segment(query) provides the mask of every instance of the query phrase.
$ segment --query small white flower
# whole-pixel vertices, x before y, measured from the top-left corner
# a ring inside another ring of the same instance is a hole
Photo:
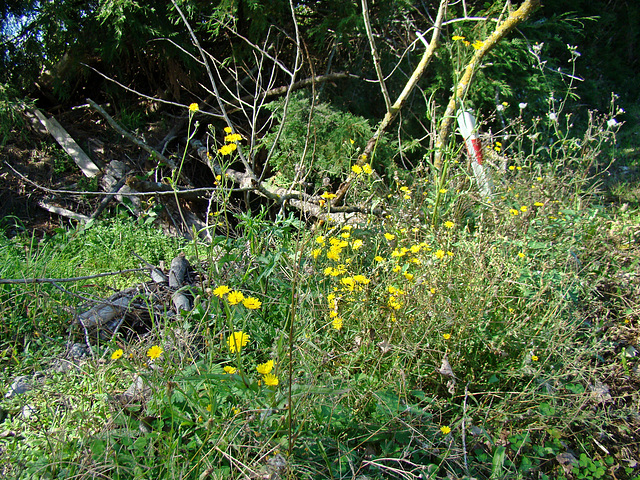
[[[503,106],[505,105],[499,104],[496,105],[496,110],[500,112],[504,111],[505,107]]]
[[[549,119],[554,122],[555,122],[559,119],[558,118],[556,114],[557,113],[552,112],[548,114]]]
[[[615,118],[614,118],[612,118],[607,121],[607,126],[610,128],[612,128],[620,124],[619,123]]]
[[[528,104],[524,102],[520,102],[522,103],[519,103],[519,106],[520,110],[524,110],[527,106]]]

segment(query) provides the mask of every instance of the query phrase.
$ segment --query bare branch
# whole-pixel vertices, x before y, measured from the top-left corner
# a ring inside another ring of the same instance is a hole
[[[4,279],[0,278],[0,284],[29,284],[54,283],[75,282],[88,280],[102,277],[119,275],[129,273],[145,271],[150,269],[150,267],[141,267],[143,268],[128,269],[85,276],[78,277],[58,278],[35,278],[13,279]]]
[[[390,97],[384,80],[384,76],[381,68],[380,61],[372,31],[369,15],[367,0],[361,0],[365,29],[370,45],[375,69],[383,96],[385,103],[387,112],[390,112],[392,107]]]
[[[88,97],[86,100],[92,108],[102,115],[115,130],[133,143],[146,151],[160,161],[173,169],[177,168],[174,162],[166,157],[156,150],[132,135],[123,128],[101,107]]]

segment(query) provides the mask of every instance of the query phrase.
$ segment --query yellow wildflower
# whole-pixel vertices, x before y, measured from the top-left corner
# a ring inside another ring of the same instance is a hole
[[[354,240],[351,246],[351,247],[353,250],[357,250],[361,248],[363,246],[364,242],[360,239],[355,239],[357,240]]]
[[[484,42],[483,42],[479,40],[473,42],[472,46],[475,50],[479,50],[480,49],[484,46]]]
[[[357,175],[361,174],[363,171],[362,167],[356,164],[351,167],[351,170]]]
[[[448,426],[442,426],[440,429],[441,433],[444,435],[446,435],[450,433],[451,432],[451,428]]]
[[[228,337],[227,341],[229,348],[229,350],[233,353],[239,352],[249,341],[249,335],[241,331],[235,331],[232,335]]]
[[[528,207],[526,206],[521,206],[520,209],[522,212],[526,212],[528,209]]]
[[[444,224],[445,227],[449,229],[453,228],[455,224],[451,221],[446,221]]]
[[[465,38],[464,36],[454,35],[452,38],[453,41],[458,41],[465,40]]]
[[[191,112],[193,113],[198,111],[199,109],[199,105],[196,103],[191,103],[189,106],[189,112]]]
[[[534,355],[532,355],[531,358],[532,361],[535,362],[539,360],[538,356]]]
[[[443,337],[445,340],[449,340],[451,337],[451,335],[449,333],[445,333],[444,335],[443,333]]]
[[[261,306],[262,302],[258,299],[254,297],[248,297],[243,300],[243,305],[248,309],[252,310],[259,309]]]
[[[237,145],[235,143],[231,143],[223,146],[218,150],[220,154],[224,156],[229,155],[234,151],[237,149]]]
[[[362,167],[362,169],[364,173],[369,175],[373,173],[373,170],[370,164],[369,163],[365,163]]]
[[[264,376],[263,378],[265,385],[270,386],[276,386],[280,383],[279,382],[278,378],[274,375],[270,373],[265,375]]]
[[[224,132],[228,134],[231,134],[233,130],[232,129],[232,128],[228,126],[224,128]]]
[[[375,261],[380,262],[384,261],[384,258],[378,255],[377,254],[374,258]]]
[[[259,374],[265,375],[270,374],[274,367],[274,360],[270,360],[265,363],[261,364],[258,364],[256,368]]]
[[[391,241],[395,239],[396,238],[394,234],[389,233],[385,233],[384,236],[386,240]]]
[[[224,295],[230,292],[230,290],[228,286],[224,285],[220,285],[213,290],[213,294],[219,298],[223,298]]]
[[[237,371],[238,370],[234,367],[230,366],[225,366],[223,369],[225,373],[230,374],[235,374]]]
[[[227,299],[230,305],[235,305],[241,303],[244,299],[244,295],[239,291],[233,291],[228,294],[228,295]]]
[[[313,249],[311,253],[314,259],[318,259],[316,258],[321,254],[322,250],[320,249]]]
[[[336,316],[333,320],[332,322],[332,326],[334,329],[339,331],[340,330],[343,328],[343,319],[339,317]]]
[[[229,143],[233,142],[237,142],[242,140],[242,135],[235,133],[234,134],[230,134],[224,137],[224,141]]]
[[[163,349],[157,345],[153,345],[147,352],[147,356],[152,360],[158,359],[163,352]]]
[[[122,349],[117,349],[112,353],[111,358],[113,360],[117,360],[122,357],[124,352],[123,351]]]
[[[542,207],[545,205],[541,202],[536,202],[535,201],[534,206],[538,207]]]
[[[437,259],[441,259],[444,258],[445,254],[445,253],[442,249],[438,249],[434,254]]]

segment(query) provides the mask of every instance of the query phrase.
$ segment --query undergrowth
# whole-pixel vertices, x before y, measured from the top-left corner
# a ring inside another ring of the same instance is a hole
[[[354,166],[350,200],[361,204],[371,199],[384,215],[355,214],[306,226],[292,214],[269,218],[268,209],[234,215],[234,235],[212,235],[211,242],[178,243],[146,224],[118,220],[60,233],[41,241],[26,237],[1,238],[2,278],[66,278],[139,266],[135,253],[152,264],[168,262],[182,249],[200,275],[193,287],[194,309],[155,322],[150,332],[134,341],[119,335],[93,347],[93,355],[62,370],[46,369],[65,350],[67,327],[86,294],[102,297],[142,280],[141,274],[61,284],[2,285],[1,293],[3,386],[20,374],[32,376],[35,389],[2,401],[1,472],[6,478],[368,478],[492,478],[555,479],[640,478],[638,440],[638,297],[637,282],[640,211],[627,205],[602,205],[596,174],[609,166],[602,149],[614,138],[613,124],[593,114],[586,134],[573,134],[571,121],[554,108],[542,140],[514,119],[514,142],[487,146],[494,152],[506,150],[505,168],[494,171],[494,195],[483,200],[459,155],[449,154],[445,181],[433,182],[427,160],[410,174],[387,178],[388,196],[380,196],[374,163]],[[323,192],[323,208],[329,208],[335,192]],[[138,395],[123,402],[130,385],[138,385]],[[231,213],[216,218],[226,223]]]

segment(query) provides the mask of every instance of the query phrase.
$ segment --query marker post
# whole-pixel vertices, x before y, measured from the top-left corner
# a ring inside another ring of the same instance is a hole
[[[481,141],[476,128],[476,119],[470,111],[464,110],[459,110],[457,118],[460,133],[464,139],[467,151],[478,187],[483,199],[489,199],[492,195],[492,186],[490,178],[484,164]]]

